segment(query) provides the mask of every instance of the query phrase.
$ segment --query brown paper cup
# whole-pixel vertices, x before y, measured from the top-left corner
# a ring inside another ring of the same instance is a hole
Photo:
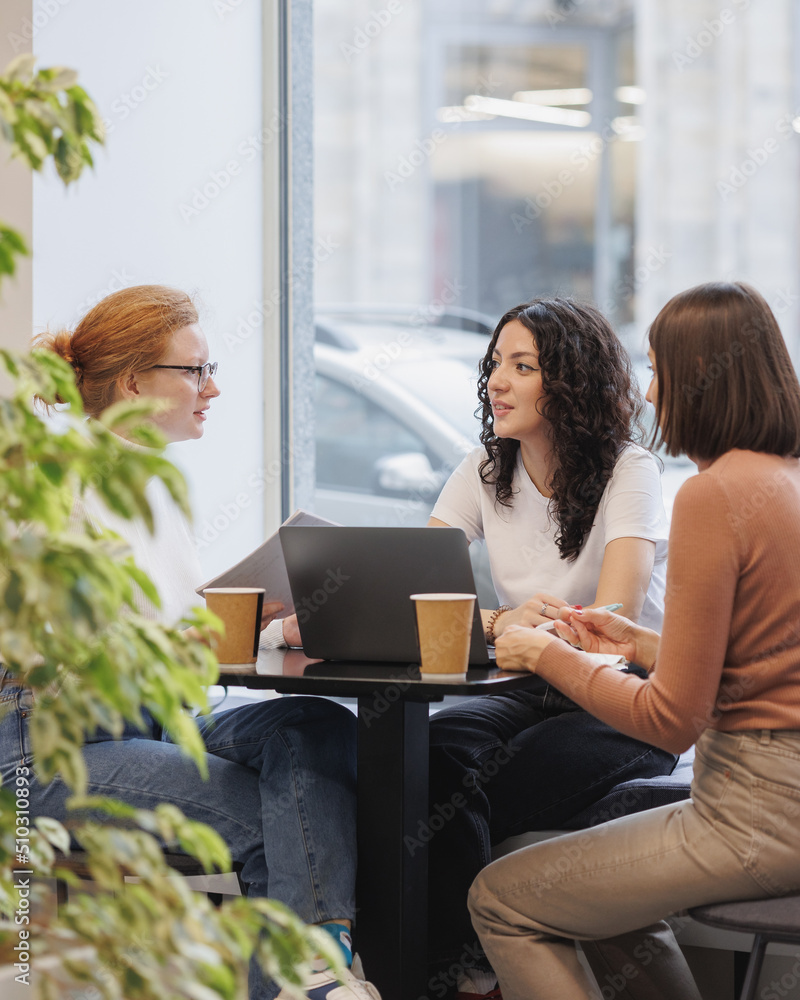
[[[410,595],[415,604],[421,660],[421,676],[423,680],[451,680],[462,677],[467,673],[474,607],[475,594],[432,593]]]
[[[261,617],[265,593],[264,588],[209,588],[203,592],[208,608],[222,620],[225,626],[225,636],[215,633],[212,637],[212,647],[220,664],[239,664],[254,663],[257,658],[260,634]]]

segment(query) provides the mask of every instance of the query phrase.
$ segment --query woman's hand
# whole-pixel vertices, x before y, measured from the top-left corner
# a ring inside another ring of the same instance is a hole
[[[288,646],[302,646],[296,614],[285,617],[282,623],[283,642]],[[263,632],[267,627],[285,607],[281,602],[265,602],[262,609],[261,628]]]
[[[302,647],[302,641],[300,635],[297,619],[297,614],[286,617],[283,621],[283,638],[287,646],[298,647]]]
[[[266,600],[263,605],[262,612],[260,630],[263,631],[276,617],[284,608],[284,603],[277,601],[267,602]]]
[[[547,631],[539,630],[515,625],[511,625],[506,628],[496,644],[496,663],[499,668],[510,671],[529,671],[535,673],[542,650],[551,642],[557,641],[553,635]]]
[[[500,637],[510,626],[523,626],[532,628],[537,625],[551,622],[561,615],[561,609],[570,609],[570,605],[565,601],[552,595],[541,593],[537,593],[527,601],[516,608],[499,615],[495,621],[493,630],[495,637]]]
[[[620,655],[646,668],[654,663],[659,638],[657,633],[637,625],[626,618],[603,609],[587,609],[573,609],[565,614],[566,621],[557,623],[555,627],[558,635],[587,652]]]

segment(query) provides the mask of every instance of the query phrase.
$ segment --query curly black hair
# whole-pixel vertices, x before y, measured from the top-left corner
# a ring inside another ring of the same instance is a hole
[[[530,330],[538,355],[543,391],[541,412],[553,429],[555,469],[548,487],[552,493],[549,510],[557,525],[556,543],[563,559],[575,560],[593,524],[600,501],[622,449],[633,440],[641,440],[643,401],[632,376],[630,359],[605,317],[595,307],[558,297],[541,297],[513,308],[500,319],[479,369],[478,392],[482,425],[480,439],[488,455],[479,467],[482,482],[495,485],[496,501],[507,507],[513,506],[513,480],[519,448],[518,440],[498,438],[494,432],[494,419],[487,385],[493,370],[492,357],[501,330],[515,319]]]

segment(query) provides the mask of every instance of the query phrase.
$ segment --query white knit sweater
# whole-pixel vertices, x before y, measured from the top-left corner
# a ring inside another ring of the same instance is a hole
[[[136,610],[148,619],[175,626],[193,607],[204,605],[203,599],[195,591],[204,578],[188,522],[159,478],[147,483],[146,494],[153,513],[154,531],[150,532],[142,519],[126,520],[108,510],[95,491],[89,491],[83,499],[75,502],[70,525],[80,531],[85,517],[96,527],[111,529],[123,540],[137,565],[153,580],[161,599],[161,607],[157,608],[137,586],[135,597]],[[281,621],[274,621],[261,633],[261,648],[273,648],[284,645]]]

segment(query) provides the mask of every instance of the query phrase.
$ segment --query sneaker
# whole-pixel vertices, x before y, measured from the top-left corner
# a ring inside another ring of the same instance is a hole
[[[477,967],[459,975],[455,1000],[503,1000],[494,971],[488,968]]]
[[[350,969],[343,972],[344,985],[340,983],[331,970],[327,969],[321,972],[312,973],[304,985],[307,1000],[382,1000],[375,985],[357,978]],[[276,1000],[287,1000],[290,994],[283,989]]]

